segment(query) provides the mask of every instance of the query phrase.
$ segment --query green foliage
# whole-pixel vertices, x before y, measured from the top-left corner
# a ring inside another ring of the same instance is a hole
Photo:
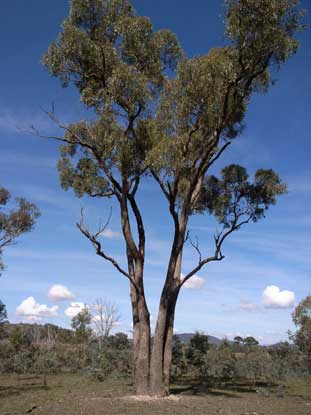
[[[226,31],[229,43],[226,47],[212,49],[207,55],[186,59],[175,35],[168,30],[154,31],[149,18],[138,16],[128,0],[72,0],[69,17],[64,21],[62,30],[56,42],[52,43],[43,58],[43,64],[66,86],[72,80],[79,90],[82,102],[97,111],[97,118],[93,121],[84,120],[69,126],[64,137],[66,141],[58,167],[62,186],[66,189],[73,187],[77,195],[112,196],[111,170],[116,168],[124,178],[128,178],[142,174],[149,168],[178,179],[178,194],[182,200],[200,163],[208,168],[209,162],[220,147],[221,140],[230,141],[242,131],[245,113],[252,93],[262,89],[266,90],[271,82],[270,67],[276,63],[278,67],[297,50],[298,42],[293,35],[304,27],[300,22],[302,14],[294,0],[227,0]],[[272,171],[259,171],[254,183],[261,192],[261,201],[255,204],[265,204],[265,208],[275,201],[275,196],[282,193],[275,192],[277,179]],[[207,178],[202,193],[203,200],[213,184],[213,179]],[[272,192],[269,200],[267,185],[272,184]],[[167,78],[167,70],[171,71],[171,77]],[[261,209],[257,216],[262,216]]]
[[[207,352],[204,370],[204,375],[210,382],[214,382],[218,380],[228,379],[232,379],[235,374],[235,367],[236,361],[235,356],[230,347],[226,345],[219,345],[221,346],[212,348]]]
[[[275,1],[267,0],[226,0],[228,8],[227,19],[227,34],[229,38],[241,53],[241,64],[247,71],[248,67],[252,71],[256,68],[261,69],[260,63],[271,60],[278,65],[282,64],[291,55],[297,51],[298,45],[298,41],[292,37],[297,30],[304,29],[299,20],[305,12],[297,10],[298,0],[279,0]]]
[[[200,353],[206,353],[209,347],[208,338],[208,336],[199,332],[196,332],[192,338],[190,339],[189,346],[189,351],[197,351]]]
[[[4,247],[14,244],[16,239],[22,234],[29,232],[33,229],[36,220],[40,213],[37,207],[23,198],[15,198],[15,209],[11,209],[10,202],[11,196],[8,190],[0,186],[0,276],[3,269],[4,269],[4,265],[2,261],[2,254]]]
[[[243,338],[240,336],[235,336],[234,338],[234,342],[238,344],[241,344],[243,342]]]
[[[254,337],[250,336],[247,337],[243,339],[243,344],[247,346],[255,346],[259,345],[259,343]]]
[[[20,327],[15,327],[11,332],[9,336],[10,341],[16,351],[18,351],[24,348],[28,348],[30,345],[30,337],[28,333]]]
[[[107,337],[101,347],[96,347],[92,353],[91,362],[89,370],[95,375],[96,379],[102,381],[109,376],[129,376],[132,370],[132,352],[130,343],[127,337],[124,333],[117,333],[116,335]]]
[[[243,122],[249,101],[253,93],[261,90],[266,91],[271,83],[270,69],[276,62],[278,67],[291,55],[297,51],[298,43],[294,36],[295,32],[303,28],[300,22],[302,13],[296,8],[297,2],[289,0],[282,1],[274,0],[235,0],[227,2],[226,32],[229,40],[229,45],[211,50],[207,55],[183,60],[179,64],[176,77],[168,81],[162,94],[159,109],[157,113],[154,127],[157,144],[152,151],[151,159],[155,168],[164,169],[168,175],[178,177],[181,182],[179,194],[183,195],[188,188],[194,172],[199,172],[199,166],[205,166],[208,170],[209,163],[220,147],[221,140],[230,141],[243,130]]]
[[[28,324],[12,325],[8,324],[3,337],[0,341],[0,373],[28,373],[49,374],[63,372],[77,373],[81,370],[95,375],[96,379],[100,378],[105,379],[110,376],[128,376],[132,370],[132,346],[126,334],[121,333],[105,338],[103,343],[99,337],[88,337],[89,331],[87,313],[82,313],[82,317],[78,317],[79,322],[77,329],[79,333],[77,338],[77,332],[52,325],[32,325]]]
[[[226,228],[233,227],[239,227],[240,220],[256,222],[264,216],[265,211],[271,205],[276,204],[276,196],[286,192],[286,185],[282,183],[278,175],[272,170],[257,170],[253,183],[249,183],[247,173],[245,168],[237,165],[231,165],[222,169],[221,174],[221,179],[218,179],[214,176],[209,176],[205,179],[200,197],[194,209],[200,212],[207,211],[214,214],[219,222]]]
[[[87,342],[91,335],[92,331],[90,327],[91,322],[92,320],[92,316],[89,311],[87,307],[84,307],[76,316],[72,318],[71,327],[75,330],[76,338],[78,343],[83,343]]]
[[[293,321],[297,328],[297,330],[293,337],[295,343],[298,347],[303,353],[305,357],[310,374],[311,372],[311,295],[309,295],[298,304],[293,313],[292,317]]]
[[[295,347],[287,342],[281,342],[276,345],[268,347],[268,350],[273,362],[272,366],[272,370],[271,377],[278,379],[287,379],[297,377],[301,377],[308,376],[308,368],[306,367],[304,354]]]
[[[6,309],[5,304],[4,305],[0,299],[0,331],[1,329],[1,325],[7,322],[7,313]]]
[[[191,338],[189,343],[185,349],[185,356],[187,365],[191,370],[195,377],[200,377],[204,372],[205,368],[205,364],[206,354],[209,348],[208,338],[209,337],[197,331],[194,336]],[[186,369],[186,367],[183,368]]]
[[[66,189],[71,185],[78,196],[89,194],[101,195],[108,190],[107,171],[116,166],[125,176],[134,174],[141,169],[148,143],[145,131],[148,125],[146,113],[157,98],[166,80],[165,70],[174,70],[183,53],[176,38],[168,29],[154,32],[149,18],[137,16],[129,2],[125,0],[91,0],[85,2],[74,0],[71,2],[70,15],[64,22],[62,31],[57,41],[51,44],[49,50],[43,58],[43,63],[53,75],[59,77],[64,87],[72,80],[80,91],[81,99],[86,106],[94,107],[99,117],[93,122],[83,121],[69,127],[66,136],[68,143],[63,149],[63,154],[58,167],[60,172],[62,186]],[[83,143],[88,151],[82,151],[81,159],[74,168],[70,159],[78,151],[74,144],[78,141]]]

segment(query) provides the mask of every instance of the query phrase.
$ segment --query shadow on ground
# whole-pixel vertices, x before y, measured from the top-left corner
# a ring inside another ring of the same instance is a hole
[[[267,390],[273,390],[278,386],[274,383],[261,381],[251,382],[246,381],[237,383],[229,382],[224,382],[212,385],[206,382],[188,382],[181,382],[172,386],[170,390],[170,394],[176,395],[195,396],[202,396],[206,395],[215,396],[220,396],[230,398],[242,398],[241,394],[246,393],[258,393],[258,389]]]

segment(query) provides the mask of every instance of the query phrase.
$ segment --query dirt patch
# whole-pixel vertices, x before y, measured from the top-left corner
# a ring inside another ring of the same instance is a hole
[[[111,380],[103,383],[91,381],[85,377],[76,375],[58,375],[48,377],[48,388],[41,385],[30,385],[16,380],[15,376],[0,376],[0,415],[21,415],[27,413],[34,415],[185,415],[311,415],[311,401],[300,397],[287,395],[283,396],[274,393],[264,394],[242,390],[238,389],[212,389],[197,385],[193,387],[184,386],[172,389],[175,394],[165,398],[158,398],[133,396],[133,391],[127,382],[115,381]],[[295,389],[295,395],[302,390],[301,386]],[[310,385],[306,383],[305,385],[306,392]]]

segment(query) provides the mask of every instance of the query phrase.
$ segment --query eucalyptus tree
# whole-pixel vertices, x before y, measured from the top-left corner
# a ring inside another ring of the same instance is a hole
[[[155,31],[149,18],[138,16],[128,0],[72,0],[69,16],[64,22],[58,38],[49,48],[43,59],[44,66],[66,86],[71,82],[76,86],[86,107],[94,110],[92,119],[66,125],[57,119],[53,111],[49,115],[64,131],[64,135],[48,137],[62,142],[61,155],[58,166],[62,188],[73,188],[78,197],[86,195],[96,198],[114,198],[120,209],[120,220],[126,247],[127,269],[123,268],[104,248],[100,239],[103,228],[94,233],[87,228],[82,217],[78,227],[84,236],[89,239],[98,255],[110,262],[129,281],[133,317],[134,383],[137,394],[165,395],[168,390],[171,363],[175,306],[181,288],[196,272],[209,263],[223,260],[222,246],[227,237],[251,221],[256,222],[264,217],[265,212],[287,188],[273,170],[258,170],[251,182],[244,167],[236,165],[225,167],[218,178],[209,174],[210,168],[242,131],[244,118],[251,96],[256,92],[266,92],[272,83],[271,72],[278,69],[298,49],[298,42],[294,37],[296,31],[302,28],[300,21],[301,15],[297,0],[226,0],[226,42],[224,46],[212,49],[205,55],[187,58],[176,37],[170,30]],[[151,346],[150,319],[144,288],[145,232],[142,209],[137,200],[140,183],[147,175],[152,176],[165,196],[174,227],[170,256],[160,301],[157,322],[153,341]],[[181,274],[182,254],[185,243],[188,239],[188,224],[190,216],[198,213],[215,215],[223,230],[216,234],[213,254],[205,257],[197,244],[191,243],[198,254],[198,264],[183,278]]]

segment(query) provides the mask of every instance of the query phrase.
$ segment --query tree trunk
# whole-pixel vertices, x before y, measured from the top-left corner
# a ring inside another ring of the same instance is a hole
[[[165,344],[164,352],[163,371],[163,379],[165,392],[168,396],[169,392],[170,382],[170,377],[172,361],[173,340],[174,334],[174,326],[175,310],[175,306],[174,309],[169,319],[169,323],[167,332],[167,336]]]
[[[170,376],[172,357],[173,337],[175,310],[180,288],[180,281],[182,258],[182,250],[180,250],[178,255],[173,250],[171,254],[170,264],[173,264],[167,275],[165,286],[162,292],[156,328],[152,350],[150,370],[150,389],[151,395],[158,396],[167,396],[169,392]]]
[[[172,291],[166,300],[161,303],[159,311],[156,329],[154,337],[152,350],[150,370],[150,393],[154,396],[167,396],[169,393],[169,385],[172,355],[173,338],[174,318],[176,304],[178,292]]]
[[[133,319],[133,375],[134,391],[136,395],[149,395],[150,368],[150,340],[151,336],[150,327],[150,316],[145,299],[144,295],[139,295],[133,286],[131,286],[131,296]]]

